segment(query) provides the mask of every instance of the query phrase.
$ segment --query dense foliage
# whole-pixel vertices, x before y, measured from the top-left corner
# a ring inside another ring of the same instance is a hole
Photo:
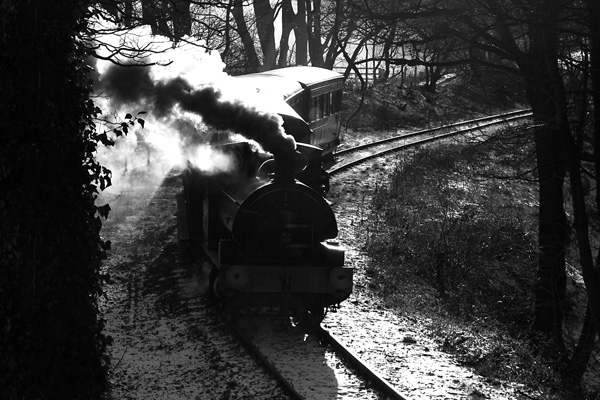
[[[492,158],[480,164],[463,148],[452,146],[436,146],[399,159],[390,182],[378,188],[373,203],[366,248],[383,266],[379,273],[387,276],[383,281],[393,285],[400,280],[419,280],[427,283],[437,290],[452,314],[467,317],[480,313],[514,324],[518,319],[523,325],[516,328],[520,331],[527,326],[532,308],[531,293],[535,276],[537,233],[533,222],[537,201],[534,185],[530,182],[500,178],[497,169],[492,176],[487,169],[491,162],[501,162]]]
[[[98,183],[110,177],[92,158],[97,142],[92,119],[97,111],[89,98],[90,86],[84,51],[77,35],[84,30],[86,5],[76,1],[3,1],[0,6],[0,107],[0,288],[0,398],[8,399],[94,399],[102,393],[107,371],[103,355],[109,339],[102,334],[103,323],[98,314],[97,301],[104,278],[100,272],[103,244],[99,236],[101,224],[98,207],[94,203]]]
[[[446,351],[455,354],[458,359],[492,381],[502,379],[540,387],[540,392],[557,394],[554,398],[571,398],[572,393],[564,392],[559,373],[553,367],[558,364],[558,354],[545,351],[544,343],[531,328],[537,252],[537,236],[535,220],[537,201],[534,181],[522,173],[531,168],[533,162],[522,162],[532,147],[505,133],[494,140],[476,146],[452,143],[420,149],[411,154],[399,155],[389,182],[382,182],[375,192],[366,224],[362,228],[365,232],[364,248],[377,263],[377,267],[367,271],[371,285],[390,306],[399,308],[405,313],[427,316],[430,324],[427,328]],[[576,313],[581,304],[572,303],[568,313]],[[583,318],[579,315],[579,321],[569,320],[575,327]]]
[[[525,125],[509,131],[504,130],[434,145],[400,154],[392,164],[394,171],[388,180],[379,182],[374,190],[373,201],[365,205],[366,223],[360,225],[365,250],[377,261],[377,267],[366,271],[372,288],[392,307],[398,307],[403,313],[423,315],[432,323],[424,329],[434,333],[444,348],[489,379],[506,379],[534,386],[540,385],[541,391],[558,392],[554,398],[586,398],[580,387],[564,384],[575,367],[564,366],[569,354],[579,354],[579,338],[585,318],[586,296],[578,267],[576,232],[572,231],[567,256],[569,279],[566,290],[564,334],[567,352],[558,352],[545,337],[535,330],[532,323],[535,306],[534,291],[538,258],[538,234],[536,224],[538,212],[537,174],[534,145],[533,126]],[[453,104],[465,102],[465,109],[485,113],[490,105],[479,97],[466,94],[463,85],[472,83],[454,79],[442,83],[436,96],[424,94],[422,89],[403,90],[408,95],[393,103],[388,95],[391,85],[375,85],[367,94],[364,105],[354,119],[360,122],[373,118],[375,107],[391,110],[391,105],[384,102],[402,105],[400,126],[419,122],[414,116],[433,115],[437,117],[453,114]],[[582,382],[587,390],[597,390],[597,383],[592,377],[599,367],[593,356],[588,366],[590,370]],[[354,108],[357,102],[351,95],[345,98]],[[350,140],[361,132],[347,133]],[[597,350],[592,337],[590,352]],[[420,96],[431,100],[414,102]],[[594,185],[589,179],[587,189]],[[509,100],[507,107],[516,105]]]

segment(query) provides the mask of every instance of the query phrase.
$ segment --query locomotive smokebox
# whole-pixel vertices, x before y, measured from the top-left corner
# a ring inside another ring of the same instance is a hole
[[[297,153],[293,150],[289,151],[285,151],[274,153],[274,160],[275,164],[274,173],[274,177],[273,182],[276,184],[286,185],[290,185],[294,183],[295,179],[295,173]]]

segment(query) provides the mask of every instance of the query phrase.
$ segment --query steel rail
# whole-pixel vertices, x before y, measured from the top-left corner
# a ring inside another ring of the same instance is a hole
[[[445,129],[449,129],[456,128],[460,126],[479,123],[497,119],[502,119],[498,123],[504,122],[515,119],[514,117],[521,118],[527,117],[532,115],[531,110],[517,110],[511,112],[462,121],[437,127],[425,129],[398,135],[372,142],[346,149],[343,149],[336,151],[335,155],[338,156],[356,151],[373,146],[387,143],[412,137],[426,134]]]
[[[383,395],[388,399],[393,400],[412,400],[407,395],[403,394],[378,373],[371,369],[369,365],[360,360],[360,357],[338,340],[334,334],[318,325],[313,331],[319,338],[332,347],[335,352],[341,359],[345,361],[346,366],[355,370],[357,374],[367,381]],[[234,322],[230,321],[229,325],[242,344],[259,363],[274,377],[291,399],[296,400],[305,400],[306,398],[294,388],[294,385],[282,375],[278,369],[259,349],[246,334],[242,327],[238,325]]]
[[[241,343],[250,353],[277,381],[282,387],[285,392],[289,395],[292,400],[305,400],[305,397],[301,395],[287,379],[282,375],[274,364],[265,356],[261,352],[257,347],[241,328],[235,322],[230,321],[229,325],[234,333],[238,338]]]
[[[363,362],[354,352],[344,345],[329,331],[319,326],[317,333],[321,338],[334,348],[337,354],[342,356],[349,364],[349,365],[357,370],[376,387],[389,399],[396,400],[411,400],[408,396],[399,391],[383,377],[372,369],[369,365]]]
[[[346,154],[392,142],[397,141],[405,140],[428,134],[434,135],[407,143],[403,143],[399,145],[390,147],[342,164],[334,164],[328,168],[327,172],[332,176],[337,174],[363,162],[383,155],[452,136],[468,133],[473,131],[530,117],[533,114],[527,110],[522,110],[513,112],[456,123],[435,128],[417,131],[402,135],[396,136],[365,144],[337,152],[336,155]],[[466,128],[438,133],[435,133],[444,129],[455,128],[458,126],[471,124],[491,120],[493,121]]]
[[[531,116],[530,110],[520,110],[513,112],[480,118],[413,132],[338,151],[336,155],[340,155],[384,144],[454,128],[461,126],[485,122],[485,124],[473,126],[468,128],[438,133],[433,136],[420,139],[409,143],[405,143],[385,149],[338,166],[334,165],[328,170],[329,175],[333,175],[372,158],[447,137],[460,134],[511,121]],[[349,366],[358,371],[359,375],[366,379],[384,395],[393,400],[411,400],[408,396],[400,392],[389,382],[360,359],[360,357],[338,340],[334,334],[318,325],[316,329],[316,334],[332,347],[339,356],[347,362]],[[257,360],[279,383],[287,394],[294,400],[305,400],[304,396],[298,392],[290,382],[281,374],[277,368],[258,348],[239,326],[231,320],[229,325],[242,344]],[[500,121],[486,122],[500,119]]]

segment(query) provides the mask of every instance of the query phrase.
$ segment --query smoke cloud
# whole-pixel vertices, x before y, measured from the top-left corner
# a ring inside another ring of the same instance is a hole
[[[90,76],[94,81],[94,102],[104,112],[99,118],[104,124],[98,123],[99,129],[116,142],[113,146],[99,146],[95,158],[112,172],[112,185],[100,193],[97,202],[109,201],[113,210],[119,209],[119,204],[129,204],[132,197],[149,199],[166,176],[175,174],[190,164],[210,174],[235,169],[236,163],[211,145],[212,140],[247,141],[266,151],[273,152],[295,148],[295,141],[283,131],[281,117],[270,110],[265,96],[257,96],[256,89],[242,87],[237,80],[224,73],[224,65],[218,53],[205,51],[193,38],[185,38],[174,47],[170,39],[152,35],[148,27],[139,27],[124,34],[99,36],[92,47],[97,49],[98,58],[89,61],[94,70]],[[126,136],[117,137],[112,129],[126,122],[129,129]],[[145,50],[148,57],[142,59],[134,49]],[[105,60],[117,56],[120,66]],[[132,62],[149,65],[145,67],[126,65]],[[124,118],[128,114],[133,115],[131,119]],[[137,117],[142,118],[145,123],[141,124]],[[106,27],[106,32],[115,30]]]
[[[286,134],[283,128],[283,119],[276,113],[260,110],[258,105],[249,105],[245,99],[224,100],[222,91],[212,85],[205,85],[196,89],[186,79],[179,77],[165,80],[153,81],[150,68],[112,65],[100,78],[99,88],[109,96],[113,105],[119,107],[135,104],[144,107],[146,111],[158,118],[165,119],[181,112],[185,112],[200,116],[205,124],[214,129],[232,131],[260,144],[265,151],[272,152],[294,150],[296,145],[293,137]]]

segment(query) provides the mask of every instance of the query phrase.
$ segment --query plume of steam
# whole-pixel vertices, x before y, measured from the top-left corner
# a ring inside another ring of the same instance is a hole
[[[98,58],[89,63],[96,68],[91,76],[94,80],[95,103],[104,113],[101,117],[108,129],[136,119],[124,120],[124,115],[146,110],[144,128],[137,123],[129,127],[127,136],[119,138],[112,147],[99,147],[96,156],[100,163],[113,172],[112,186],[102,192],[98,201],[109,201],[113,205],[117,199],[127,199],[136,194],[152,193],[174,167],[183,167],[190,163],[209,174],[236,168],[236,164],[207,143],[214,132],[206,127],[211,127],[220,135],[224,130],[233,141],[232,131],[241,134],[252,143],[257,143],[265,150],[271,152],[294,148],[295,142],[292,137],[285,134],[280,116],[267,110],[262,100],[257,100],[255,89],[244,91],[235,79],[223,72],[224,65],[217,52],[205,52],[202,46],[194,45],[191,39],[180,42],[174,48],[168,39],[152,35],[148,27],[138,27],[124,34],[96,37]],[[140,58],[135,51],[131,55],[121,49],[145,49],[146,58]],[[143,63],[152,67],[138,67],[126,64],[133,61]],[[117,56],[120,67],[104,59]],[[107,32],[115,30],[107,27]]]
[[[295,141],[293,137],[286,134],[283,128],[283,120],[278,114],[260,110],[258,105],[249,105],[243,99],[224,100],[222,91],[209,84],[196,89],[185,78],[177,77],[171,79],[155,81],[151,77],[149,68],[130,66],[126,67],[112,66],[100,77],[100,85],[111,97],[112,104],[119,107],[129,104],[140,104],[149,112],[160,118],[167,118],[177,110],[194,114],[201,117],[203,122],[207,125],[218,130],[228,130],[238,133],[251,140],[258,142],[266,152],[274,152],[291,150],[295,149]]]

